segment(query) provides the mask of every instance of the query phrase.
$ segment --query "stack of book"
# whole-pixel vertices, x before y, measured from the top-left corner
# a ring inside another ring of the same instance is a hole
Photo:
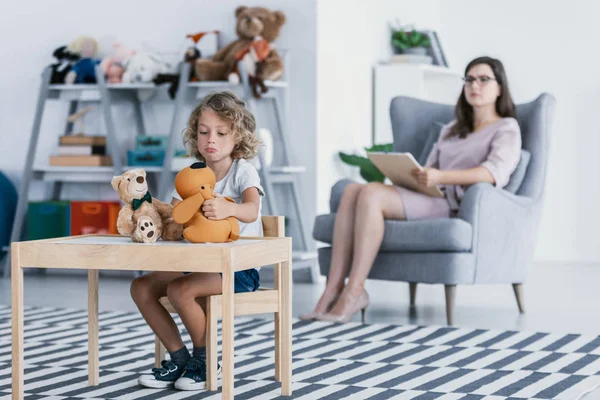
[[[50,156],[49,164],[52,166],[109,166],[113,164],[110,156],[106,155],[106,136],[67,135],[59,137],[59,145],[55,155]]]

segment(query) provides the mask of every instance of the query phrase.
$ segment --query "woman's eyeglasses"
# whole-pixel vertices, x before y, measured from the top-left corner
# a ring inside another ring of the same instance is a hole
[[[472,86],[475,81],[478,81],[481,85],[485,85],[491,81],[497,80],[496,79],[486,76],[472,77],[474,76],[468,76],[461,79],[464,81],[465,85]]]

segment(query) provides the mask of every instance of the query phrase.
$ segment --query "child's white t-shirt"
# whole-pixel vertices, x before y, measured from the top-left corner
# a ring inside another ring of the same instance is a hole
[[[240,231],[240,236],[263,236],[261,212],[262,204],[262,198],[265,194],[260,182],[260,178],[258,172],[254,166],[244,159],[234,159],[232,164],[227,174],[220,180],[216,182],[214,192],[219,193],[224,196],[232,198],[237,204],[242,204],[242,194],[247,188],[256,187],[259,192],[260,197],[258,216],[254,222],[250,223],[244,223],[239,221]],[[172,197],[182,201],[182,199],[174,188]]]

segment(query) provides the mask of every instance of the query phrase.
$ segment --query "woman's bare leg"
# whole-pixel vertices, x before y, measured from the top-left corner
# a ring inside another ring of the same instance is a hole
[[[334,227],[332,249],[332,258],[326,288],[315,308],[312,314],[304,316],[308,319],[312,315],[325,313],[342,290],[344,286],[344,281],[348,273],[351,262],[355,210],[360,191],[367,186],[362,184],[354,183],[348,185],[344,191],[337,212]]]
[[[191,274],[179,277],[168,285],[167,292],[170,302],[178,313],[192,340],[194,347],[205,347],[206,319],[205,311],[197,301],[196,298],[205,298],[209,296],[222,293],[222,279],[218,273],[191,273]]]
[[[167,295],[167,288],[170,282],[184,275],[179,272],[152,272],[133,280],[130,290],[132,298],[144,318],[152,330],[159,338],[169,352],[174,352],[180,349],[184,346],[178,327],[171,316],[164,307],[160,304],[159,299]]]
[[[393,186],[377,183],[370,183],[361,190],[357,201],[354,222],[354,235],[351,270],[349,280],[340,298],[329,314],[336,315],[341,315],[349,313],[355,298],[364,292],[364,283],[372,266],[374,260],[380,248],[384,233],[384,219],[404,220],[406,218],[400,194]]]

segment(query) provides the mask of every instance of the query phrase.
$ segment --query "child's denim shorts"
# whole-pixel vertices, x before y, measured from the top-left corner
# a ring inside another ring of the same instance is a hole
[[[259,279],[260,279],[258,271],[255,268],[247,270],[239,271],[234,273],[234,292],[237,293],[248,292],[252,292],[257,290],[260,284]],[[189,274],[189,272],[184,272],[185,275]],[[222,278],[222,274],[220,273],[220,274]]]

